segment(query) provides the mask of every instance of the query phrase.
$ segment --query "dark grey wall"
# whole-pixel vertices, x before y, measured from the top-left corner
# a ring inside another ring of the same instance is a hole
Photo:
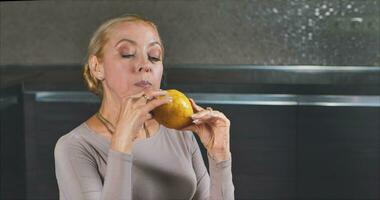
[[[166,46],[166,63],[173,64],[247,64],[270,65],[306,64],[325,65],[380,65],[380,0],[258,0],[230,1],[223,0],[195,1],[186,0],[165,1],[147,0],[143,1],[77,1],[73,2],[53,1],[1,2],[0,39],[0,65],[20,64],[21,65],[80,64],[85,57],[87,45],[91,35],[100,24],[107,19],[127,13],[135,13],[151,19],[157,23]]]

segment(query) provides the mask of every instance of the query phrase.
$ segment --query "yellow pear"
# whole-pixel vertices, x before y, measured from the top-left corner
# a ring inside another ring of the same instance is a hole
[[[186,95],[179,91],[174,89],[169,89],[167,95],[172,97],[172,102],[162,105],[156,108],[151,112],[155,120],[166,127],[174,129],[181,129],[189,125],[191,125],[192,121],[191,116],[193,114],[193,110],[190,102]]]

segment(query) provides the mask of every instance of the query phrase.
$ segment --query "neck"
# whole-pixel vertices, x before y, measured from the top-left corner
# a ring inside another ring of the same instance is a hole
[[[120,98],[115,95],[110,94],[106,92],[103,95],[102,101],[101,104],[99,111],[103,117],[107,119],[115,127],[118,120],[119,112],[120,112],[121,104]]]

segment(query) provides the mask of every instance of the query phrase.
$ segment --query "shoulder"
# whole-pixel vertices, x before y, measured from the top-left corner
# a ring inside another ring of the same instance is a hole
[[[58,139],[55,145],[54,151],[54,155],[56,159],[72,155],[78,154],[86,154],[86,143],[84,138],[82,134],[84,130],[83,123],[72,130],[70,132],[63,135]]]

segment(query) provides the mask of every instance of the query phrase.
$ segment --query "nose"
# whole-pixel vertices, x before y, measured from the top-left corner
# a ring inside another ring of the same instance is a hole
[[[152,71],[151,66],[147,63],[140,63],[142,64],[138,64],[137,67],[137,71],[140,72],[150,72]]]

